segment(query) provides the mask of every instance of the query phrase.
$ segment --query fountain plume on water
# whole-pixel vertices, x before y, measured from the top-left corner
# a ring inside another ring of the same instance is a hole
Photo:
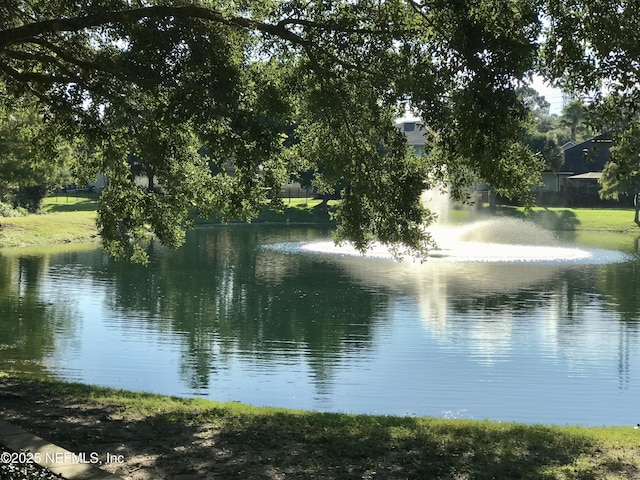
[[[440,189],[430,189],[423,192],[420,199],[423,206],[425,207],[435,214],[438,224],[445,225],[450,222],[451,200],[448,191]]]
[[[427,191],[422,196],[422,200],[426,207],[437,215],[437,224],[427,227],[435,241],[436,247],[429,256],[429,261],[482,262],[524,262],[547,263],[607,263],[624,261],[627,256],[620,252],[597,249],[590,249],[563,244],[549,231],[531,222],[519,219],[502,217],[477,220],[469,223],[459,224],[450,223],[451,202],[446,194],[438,191]],[[350,245],[335,246],[332,242],[315,242],[301,246],[302,250],[328,254],[353,255],[363,255]],[[392,254],[385,245],[374,244],[364,256],[372,258],[393,258]]]
[[[514,218],[493,218],[491,219],[476,221],[470,224],[461,226],[455,229],[457,233],[457,237],[459,241],[493,243],[523,245],[543,245],[547,246],[556,245],[560,243],[551,232],[533,223]]]

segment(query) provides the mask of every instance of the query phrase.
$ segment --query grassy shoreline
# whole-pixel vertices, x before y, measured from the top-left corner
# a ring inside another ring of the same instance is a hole
[[[14,217],[0,218],[0,248],[20,247],[68,243],[88,242],[94,240],[99,236],[95,223],[96,216],[94,212],[60,212],[50,214],[30,215],[23,217]]]
[[[0,217],[0,248],[8,248],[72,243],[89,242],[97,239],[98,233],[95,223],[96,219],[97,199],[71,195],[67,196],[47,197],[43,203],[42,213],[19,217]]]
[[[0,217],[0,249],[5,248],[86,242],[100,239],[95,225],[97,205],[97,197],[59,195],[61,196],[46,198],[43,203],[42,212],[21,217]],[[292,224],[297,223],[334,224],[327,211],[320,208],[320,200],[306,199],[297,199],[285,200],[285,209],[280,212],[266,210],[256,219],[254,223],[275,223]],[[219,225],[219,220],[195,218],[196,225]],[[329,212],[334,208],[335,202],[329,202]]]
[[[615,209],[609,208],[578,208],[574,209],[555,207],[535,207],[527,211],[520,207],[502,207],[496,214],[503,216],[509,216],[529,220],[550,230],[557,231],[578,231],[601,232],[632,233],[640,234],[640,228],[633,222],[634,214],[634,209],[628,208]]]
[[[199,399],[187,399],[113,389],[0,373],[0,411],[4,418],[74,452],[118,452],[125,456],[125,464],[109,465],[104,468],[125,478],[233,478],[285,478],[353,479],[357,478],[416,479],[431,478],[470,479],[511,478],[534,479],[573,479],[640,478],[640,432],[630,427],[580,427],[426,418],[337,414],[255,407],[234,403],[223,403]]]

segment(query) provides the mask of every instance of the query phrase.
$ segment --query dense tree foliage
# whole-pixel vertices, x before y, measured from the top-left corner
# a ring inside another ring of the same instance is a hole
[[[549,76],[561,79],[565,88],[582,95],[589,100],[588,117],[595,130],[613,135],[614,145],[611,149],[611,159],[606,165],[600,180],[602,187],[600,193],[603,198],[616,198],[620,194],[628,194],[637,199],[640,191],[639,171],[640,167],[640,143],[637,136],[640,129],[640,118],[638,108],[640,100],[640,32],[637,27],[640,21],[640,10],[635,2],[615,2],[600,0],[579,0],[568,2],[561,0],[549,0],[549,12],[553,21],[549,24],[548,40],[544,50],[545,70]],[[640,224],[636,209],[636,223]]]
[[[618,199],[620,194],[628,194],[634,199],[635,211],[634,221],[640,227],[640,126],[635,121],[617,140],[615,145],[610,149],[611,155],[610,161],[606,164],[600,179],[601,188],[600,193],[601,197]]]
[[[558,143],[552,134],[539,132],[540,131],[532,130],[525,137],[525,141],[531,150],[542,157],[545,163],[545,169],[552,171],[558,171],[564,162],[564,155]]]
[[[547,122],[547,118],[550,117],[550,104],[543,95],[533,88],[529,86],[521,86],[516,89],[516,93],[524,104],[530,110],[533,120],[537,127],[541,125],[545,125]]]
[[[591,138],[600,133],[603,133],[603,129],[593,125],[590,117],[598,114],[594,111],[592,113],[582,99],[573,99],[564,106],[560,115],[557,119],[556,125],[553,134],[561,145],[570,141],[577,143],[581,143]]]
[[[41,201],[50,186],[58,184],[65,179],[71,162],[72,150],[70,143],[49,128],[50,124],[45,123],[37,109],[33,103],[16,102],[10,106],[0,104],[0,201],[9,202],[17,206],[21,206],[33,211],[38,210]]]
[[[550,114],[550,103],[533,88],[526,86],[521,86],[516,89],[516,93],[530,112],[530,126],[524,137],[524,141],[531,151],[535,154],[544,159],[546,170],[557,171],[563,162],[564,158],[556,137],[553,131],[557,126],[557,116]]]
[[[602,6],[604,19],[613,22],[615,9],[605,13],[605,2],[577,2],[525,0],[433,1],[406,0],[321,2],[250,0],[149,1],[101,0],[66,2],[59,0],[9,0],[0,5],[0,85],[4,104],[23,99],[37,102],[44,119],[60,134],[82,141],[87,160],[82,162],[87,177],[102,171],[110,180],[102,197],[98,220],[107,250],[115,254],[145,258],[140,245],[148,225],[166,245],[180,245],[190,209],[197,208],[201,213],[250,219],[268,204],[278,205],[277,194],[283,182],[300,169],[321,172],[318,184],[344,185],[337,236],[364,248],[375,239],[423,253],[429,242],[423,227],[431,217],[419,202],[420,192],[439,183],[447,184],[454,197],[463,198],[472,179],[489,179],[498,192],[530,199],[544,162],[525,143],[529,110],[514,90],[538,67],[542,15],[546,9],[550,35],[542,66],[550,78],[561,78],[568,72],[571,87],[592,88],[594,63],[583,59],[607,50],[597,42],[624,42],[624,36],[599,35],[587,11],[591,4]],[[404,138],[393,123],[407,105],[424,120],[431,134],[424,156],[408,155]],[[161,191],[135,186],[128,159],[133,154],[161,187]],[[632,26],[634,12],[621,5],[624,25]],[[612,58],[611,77],[629,59]],[[286,141],[291,125],[296,125],[297,144]],[[227,174],[224,166],[232,158],[235,174]],[[593,48],[575,41],[573,34],[594,44]]]

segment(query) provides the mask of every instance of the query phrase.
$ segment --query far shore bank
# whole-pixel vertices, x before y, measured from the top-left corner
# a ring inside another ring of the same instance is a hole
[[[95,225],[97,204],[97,197],[90,197],[61,195],[45,199],[41,213],[28,215],[23,217],[0,217],[0,248],[4,248],[45,245],[99,241],[99,234]],[[493,211],[486,207],[479,209],[471,208],[453,209],[448,216],[448,220],[457,223],[502,216],[514,217],[529,220],[548,230],[566,232],[610,232],[640,235],[640,229],[633,221],[634,209],[588,208],[550,208],[538,207],[528,210],[518,207],[502,206]],[[265,210],[253,223],[270,223],[297,224],[301,223],[335,225],[329,214],[336,209],[336,201],[330,201],[328,211],[322,208],[320,199],[285,199],[285,208],[281,211]],[[216,219],[205,219],[195,218],[195,225],[218,225],[222,223]]]
[[[98,203],[96,196],[68,195],[60,195],[44,199],[41,213],[12,217],[0,217],[0,248],[10,248],[99,241],[100,237],[95,223]],[[329,213],[334,208],[335,202],[330,202],[328,211],[321,207],[321,200],[300,198],[296,199],[284,200],[284,209],[280,211],[265,210],[253,223],[272,223],[293,224],[304,223],[334,225]],[[212,225],[220,225],[221,221],[214,219],[194,218],[195,226]]]
[[[108,453],[122,455],[123,463],[103,465],[104,469],[128,479],[281,478],[353,479],[358,478],[411,479],[436,478],[505,478],[538,479],[636,478],[640,476],[640,432],[631,426],[589,427],[520,424],[501,422],[323,413],[248,406],[236,403],[223,403],[200,399],[188,399],[84,385],[11,373],[0,373],[0,415],[5,419],[72,452],[91,454],[104,458]]]

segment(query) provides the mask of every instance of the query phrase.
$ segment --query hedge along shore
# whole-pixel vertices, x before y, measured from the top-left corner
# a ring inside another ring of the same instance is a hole
[[[198,399],[187,399],[98,387],[5,373],[0,375],[0,415],[5,419],[72,452],[94,454],[102,458],[115,454],[125,461],[102,465],[103,469],[127,479],[135,480],[244,478],[251,479],[426,479],[640,479],[640,431],[631,427],[588,427],[517,424],[513,423],[425,418],[337,414],[254,407],[235,403],[222,403]]]

